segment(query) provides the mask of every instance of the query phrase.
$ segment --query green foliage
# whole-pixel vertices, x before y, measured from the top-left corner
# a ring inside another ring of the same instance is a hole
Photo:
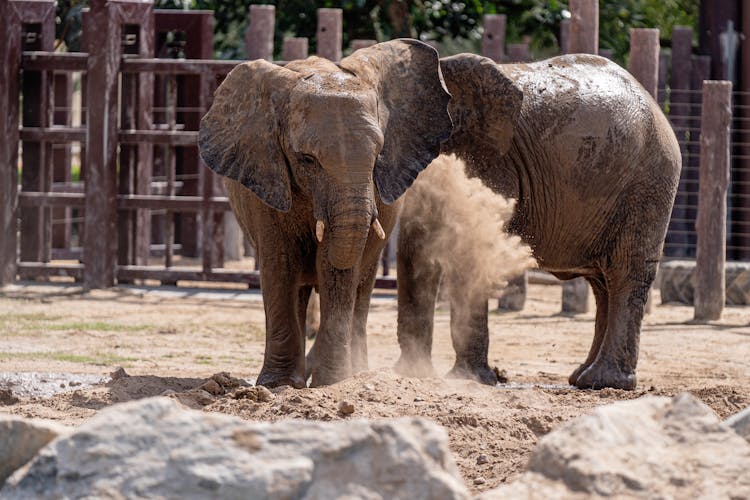
[[[241,59],[245,57],[244,36],[250,4],[274,4],[276,8],[275,47],[279,58],[284,37],[297,36],[309,38],[310,52],[315,53],[315,38],[318,8],[334,7],[343,9],[343,46],[348,47],[352,39],[375,39],[382,41],[400,37],[412,37],[437,43],[445,54],[461,51],[479,51],[482,32],[481,22],[484,15],[498,13],[507,15],[506,39],[508,43],[528,42],[535,59],[559,52],[558,39],[561,20],[569,16],[567,0],[504,0],[492,2],[477,0],[340,0],[154,0],[157,8],[213,10],[215,19],[214,52],[217,59]],[[668,45],[673,25],[691,25],[697,32],[699,0],[618,0],[600,2],[600,47],[614,50],[616,60],[623,62],[629,49],[629,28],[658,27],[661,31],[662,45]],[[89,0],[57,0],[57,36],[71,50],[80,50],[80,25],[81,9],[87,6]]]

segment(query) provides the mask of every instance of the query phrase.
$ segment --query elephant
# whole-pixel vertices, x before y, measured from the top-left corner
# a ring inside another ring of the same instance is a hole
[[[451,136],[442,146],[442,153],[454,153],[466,162],[468,174],[480,179],[495,192],[518,201],[506,230],[521,237],[531,248],[539,267],[564,280],[583,276],[593,289],[596,303],[595,332],[588,357],[569,377],[569,383],[580,388],[635,389],[640,328],[649,289],[655,276],[680,175],[681,157],[675,134],[656,102],[628,72],[605,58],[583,54],[560,56],[530,64],[498,64],[487,58],[467,53],[440,59],[443,78],[452,97],[448,107],[455,127]],[[442,271],[422,250],[431,235],[421,226],[401,220],[398,247],[398,339],[402,353],[395,368],[403,374],[418,376],[432,374],[431,351],[435,299]],[[494,385],[498,379],[487,363],[488,345],[487,305],[486,296],[472,303],[468,321],[450,323],[456,358],[451,374]]]
[[[306,386],[307,372],[311,372],[310,386],[329,385],[367,368],[366,318],[381,251],[392,231],[401,208],[401,196],[424,167],[439,154],[440,144],[451,135],[452,124],[447,108],[450,97],[440,76],[438,54],[432,47],[415,40],[394,40],[357,51],[337,64],[314,56],[279,66],[260,59],[237,65],[216,90],[212,106],[200,122],[199,151],[206,166],[223,177],[229,201],[244,233],[256,250],[266,321],[265,354],[257,383],[269,387],[288,385],[297,388]],[[305,366],[305,312],[312,288],[319,291],[321,318],[311,367]]]

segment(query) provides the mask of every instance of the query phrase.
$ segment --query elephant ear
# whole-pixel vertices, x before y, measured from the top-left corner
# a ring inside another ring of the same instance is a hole
[[[520,113],[523,97],[521,89],[508,77],[500,66],[488,58],[472,54],[460,54],[440,59],[440,63],[445,83],[452,96],[449,111],[454,124],[454,132],[451,138],[444,146],[443,150],[447,152],[472,152],[482,141],[490,144],[502,155],[509,150],[514,132],[514,126]]]
[[[416,40],[403,39],[378,44],[355,52],[341,61],[340,66],[373,86],[379,94],[378,117],[384,137],[384,145],[375,163],[373,177],[383,203],[390,204],[399,198],[411,185],[419,173],[440,153],[440,144],[450,136],[452,125],[447,109],[450,96],[442,80],[437,52],[431,47]]]
[[[211,170],[236,181],[248,188],[261,200],[275,209],[286,212],[291,208],[290,174],[280,144],[279,108],[287,98],[290,88],[300,79],[297,73],[263,60],[256,60],[235,66],[216,91],[211,108],[201,121],[199,135],[199,148],[202,159]]]

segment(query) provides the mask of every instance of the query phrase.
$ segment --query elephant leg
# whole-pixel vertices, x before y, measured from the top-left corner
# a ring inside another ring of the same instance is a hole
[[[424,254],[421,240],[424,236],[402,224],[398,240],[397,266],[398,286],[398,306],[397,337],[402,352],[395,366],[395,370],[402,375],[412,377],[431,377],[435,375],[431,360],[431,354],[436,300],[442,273],[440,266],[429,260],[429,256]]]
[[[571,374],[568,381],[570,385],[575,385],[579,375],[589,367],[595,360],[599,352],[607,328],[608,306],[609,308],[607,289],[602,275],[598,277],[588,277],[586,278],[592,288],[594,294],[596,305],[595,332],[591,347],[586,360]]]
[[[488,303],[486,299],[476,300],[466,303],[460,299],[451,298],[451,337],[456,356],[455,366],[449,371],[449,376],[460,378],[469,378],[488,385],[495,385],[498,381],[496,373],[489,367],[488,362],[489,333],[488,326]],[[462,293],[464,289],[456,289],[453,293]]]
[[[597,389],[607,387],[631,390],[637,386],[636,371],[641,323],[650,287],[655,277],[657,261],[644,261],[640,267],[633,266],[605,273],[608,297],[608,310],[607,325],[599,351],[591,365],[579,375],[576,381],[576,387]]]
[[[358,278],[358,272],[353,268],[345,270],[336,269],[327,262],[319,259],[318,268],[318,275],[324,277],[319,284],[321,319],[320,327],[315,341],[312,359],[311,387],[333,384],[350,376],[352,371],[352,328]]]
[[[262,261],[261,266],[261,279],[263,283],[273,283],[273,286],[266,286],[263,290],[263,298],[266,317],[266,340],[263,366],[257,380],[257,384],[272,387],[287,385],[297,388],[305,387],[305,358],[304,351],[305,343],[303,325],[300,321],[300,295],[293,271],[289,269],[287,263],[282,261]]]
[[[369,370],[368,360],[366,326],[370,302],[371,294],[374,287],[377,270],[377,264],[374,264],[363,276],[358,288],[354,311],[353,325],[352,330],[352,372],[356,373]]]

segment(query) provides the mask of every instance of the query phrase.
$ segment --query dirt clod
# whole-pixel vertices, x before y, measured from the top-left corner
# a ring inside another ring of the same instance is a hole
[[[9,388],[0,388],[0,404],[5,405],[12,405],[20,401],[13,394],[12,390]]]
[[[130,377],[122,367],[117,367],[115,370],[110,373],[110,376],[113,381],[128,377]]]
[[[268,402],[273,401],[276,397],[269,389],[263,386],[256,386],[254,387],[242,387],[229,394],[229,397],[236,400],[242,400],[244,399],[256,402]]]
[[[353,413],[354,413],[355,409],[354,405],[350,401],[344,400],[343,400],[339,402],[338,406],[338,410],[341,414],[345,415],[349,415]]]

